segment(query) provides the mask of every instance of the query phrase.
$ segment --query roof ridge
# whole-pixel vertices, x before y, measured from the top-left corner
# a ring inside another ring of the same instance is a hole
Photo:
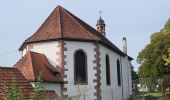
[[[74,15],[75,15],[68,11],[69,11],[63,8],[67,15],[70,16],[81,27],[87,32],[91,34],[91,32],[88,31],[86,28],[83,27],[74,17],[78,18],[80,20],[79,18]],[[95,36],[94,34],[91,35]],[[86,23],[83,21],[84,23]],[[75,16],[73,17],[73,16]],[[81,20],[82,21],[82,20]]]
[[[60,38],[64,37],[63,36],[62,31],[62,27],[61,20],[62,22],[61,17],[62,19],[61,15],[61,11],[60,11],[62,7],[60,5],[58,6],[59,14],[59,19],[60,31]]]
[[[22,58],[18,60],[13,66],[14,68],[22,59],[26,58],[27,54],[27,52],[25,55],[21,57]]]
[[[28,59],[30,60],[31,63],[31,66],[32,66],[32,71],[34,75],[33,75],[35,79],[35,73],[34,73],[34,69],[33,69],[34,68],[32,63],[32,56],[31,54],[33,51],[29,51],[24,56],[22,56],[22,58],[17,63],[13,65],[14,69],[17,64],[20,63],[23,59],[25,59],[26,57],[28,57]],[[17,68],[17,67],[16,68]]]
[[[36,35],[36,33],[42,29],[44,25],[45,23],[46,25],[46,23],[50,18],[53,14],[57,8],[58,6],[48,15],[48,17],[44,20],[46,21],[42,21],[44,22],[39,26],[38,30],[35,31],[33,35],[32,35],[24,41],[28,42],[26,41],[28,40],[32,37]]]
[[[33,74],[34,78],[35,80],[36,78],[36,74],[35,76],[36,72],[35,73],[36,70],[33,65],[32,54],[32,53],[36,53],[35,52],[29,51],[30,55],[30,59],[29,57],[31,63],[32,69],[32,71],[34,75]]]

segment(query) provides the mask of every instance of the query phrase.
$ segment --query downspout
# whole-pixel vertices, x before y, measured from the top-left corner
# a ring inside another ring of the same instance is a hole
[[[120,62],[121,66],[121,80],[122,92],[122,100],[124,100],[124,92],[123,85],[123,81],[122,68],[122,60],[120,55],[120,60],[121,64]]]

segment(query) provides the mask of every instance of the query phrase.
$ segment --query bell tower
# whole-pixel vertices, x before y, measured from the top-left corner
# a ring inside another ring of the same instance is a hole
[[[96,28],[97,26],[97,31],[103,35],[104,37],[106,33],[105,32],[105,27],[106,25],[104,21],[101,16],[101,12],[102,13],[100,10],[99,14],[100,12],[100,17],[97,21]]]

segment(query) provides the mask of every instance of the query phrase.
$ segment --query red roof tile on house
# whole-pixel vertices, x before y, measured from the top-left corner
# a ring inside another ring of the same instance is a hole
[[[43,81],[48,82],[62,82],[61,80],[60,71],[59,71],[50,64],[45,56],[45,55],[38,53],[30,51],[14,65],[14,68],[18,68],[25,77],[27,80],[32,81],[36,81],[36,79],[37,79],[39,75]]]
[[[32,96],[32,92],[33,88],[32,86],[25,78],[20,72],[18,69],[14,68],[12,68],[0,67],[0,100],[6,100],[6,97],[3,91],[5,87],[6,88],[11,88],[11,85],[15,83],[12,82],[15,82],[18,88],[19,89],[20,89],[23,95],[28,98]]]
[[[114,51],[124,56],[127,54],[125,54],[111,42],[105,37],[99,33],[92,27],[74,15],[62,7],[60,6],[59,6],[54,9],[54,10],[46,20],[36,32],[30,37],[26,40],[24,42],[19,49],[20,50],[22,51],[25,46],[30,43],[38,42],[51,41],[55,41],[61,39],[73,40],[80,41],[90,41],[99,42]]]
[[[60,38],[72,38],[77,39],[94,40],[98,40],[98,36],[97,38],[94,34],[92,34],[86,29],[82,26],[76,18],[75,20],[75,16],[70,13],[62,7],[60,6],[54,9],[54,10],[47,19],[37,31],[38,32],[34,33],[31,37],[26,40],[26,42],[31,42],[44,40],[48,40]]]

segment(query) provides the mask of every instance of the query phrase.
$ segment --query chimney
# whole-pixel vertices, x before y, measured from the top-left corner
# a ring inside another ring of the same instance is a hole
[[[123,51],[126,55],[127,53],[127,42],[126,37],[123,37],[123,41],[122,39],[123,45]]]

